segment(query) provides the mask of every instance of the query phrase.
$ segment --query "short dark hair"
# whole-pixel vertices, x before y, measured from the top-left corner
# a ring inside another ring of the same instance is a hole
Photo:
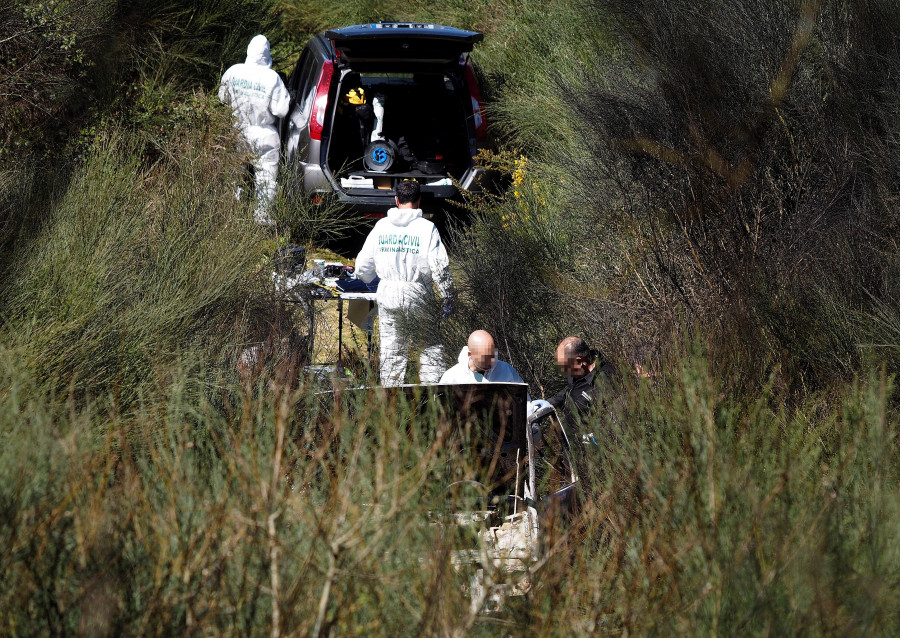
[[[599,354],[599,352],[591,349],[583,339],[579,338],[571,338],[564,344],[564,351],[566,356],[571,359],[578,357],[589,363],[593,362]]]
[[[399,204],[415,203],[419,201],[421,196],[419,183],[414,180],[406,180],[399,183],[394,190]]]

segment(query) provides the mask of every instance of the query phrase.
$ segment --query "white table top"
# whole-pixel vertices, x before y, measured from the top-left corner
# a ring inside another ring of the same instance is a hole
[[[372,301],[377,301],[377,293],[373,292],[344,292],[340,294],[340,298],[343,299],[353,300],[356,299]]]

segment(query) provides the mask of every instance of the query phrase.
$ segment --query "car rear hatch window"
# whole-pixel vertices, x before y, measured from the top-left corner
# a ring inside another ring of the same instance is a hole
[[[458,64],[460,56],[470,52],[475,44],[483,40],[483,34],[442,25],[415,23],[385,22],[351,26],[327,31],[324,36],[332,41],[336,54],[340,61],[358,70],[374,67],[384,71],[390,68],[385,65],[417,66]]]

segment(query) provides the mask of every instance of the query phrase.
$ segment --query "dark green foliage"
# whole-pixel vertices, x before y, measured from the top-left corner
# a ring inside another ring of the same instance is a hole
[[[0,60],[0,83],[4,88],[0,102],[1,133],[0,156],[4,163],[34,154],[44,157],[65,147],[80,128],[97,124],[91,118],[112,114],[114,108],[140,125],[171,106],[177,92],[199,85],[212,89],[225,66],[243,60],[246,44],[255,33],[270,30],[274,25],[267,0],[231,0],[227,2],[193,2],[132,0],[117,2],[110,0],[37,0],[25,2],[5,1],[0,8],[0,31],[4,31]]]
[[[231,409],[244,415],[227,420],[206,402],[195,403],[180,378],[146,401],[132,418],[93,405],[79,411],[47,397],[46,408],[33,412],[16,401],[24,377],[6,370],[4,381],[14,392],[4,400],[1,464],[4,480],[0,501],[5,515],[0,530],[6,549],[2,559],[6,577],[0,598],[0,620],[5,628],[106,635],[160,635],[190,631],[259,632],[273,621],[273,605],[279,609],[281,627],[292,632],[364,630],[381,634],[443,624],[464,616],[467,603],[448,563],[449,553],[439,527],[428,522],[427,512],[442,509],[444,484],[429,478],[446,460],[441,449],[410,416],[406,404],[382,405],[375,396],[364,397],[368,429],[339,411],[319,415],[312,393],[278,393],[266,399],[243,395]],[[447,611],[422,617],[423,603]],[[24,416],[28,425],[26,438],[14,432]],[[431,602],[410,593],[431,589]],[[297,414],[290,406],[297,401],[308,408]],[[102,434],[90,432],[102,423]],[[441,577],[438,589],[429,581]]]
[[[303,172],[296,167],[281,165],[279,173],[280,195],[273,204],[272,214],[284,234],[294,243],[304,245],[321,245],[330,241],[338,241],[353,233],[363,233],[368,230],[364,218],[342,206],[334,196],[311,195],[303,192],[302,188]]]
[[[99,66],[105,70],[107,66],[97,54],[103,50],[107,41],[107,29],[114,13],[114,3],[109,0],[49,0],[45,2],[18,2],[14,0],[4,0],[0,6],[0,30],[4,34],[0,46],[0,83],[3,89],[0,99],[0,119],[2,123],[0,142],[0,158],[7,159],[12,154],[19,157],[30,154],[34,148],[56,147],[67,133],[66,120],[84,112],[92,103]]]
[[[21,246],[3,289],[6,342],[36,376],[58,387],[101,393],[113,389],[128,401],[153,377],[156,364],[175,361],[190,352],[216,358],[221,344],[233,342],[227,331],[241,332],[241,308],[246,305],[257,254],[258,230],[242,218],[248,213],[234,201],[229,177],[234,157],[224,154],[203,156],[191,146],[205,147],[215,136],[227,144],[232,134],[229,123],[197,101],[198,116],[206,109],[209,130],[186,133],[186,140],[171,136],[168,151],[177,153],[150,168],[142,168],[137,144],[117,131],[98,141],[85,166],[43,214],[39,233]]]
[[[567,621],[578,627],[571,633],[610,631],[642,634],[813,635],[839,633],[887,635],[893,631],[898,606],[888,598],[899,583],[889,573],[898,554],[882,545],[896,517],[895,496],[884,498],[886,483],[897,489],[896,423],[891,424],[875,406],[892,390],[883,377],[871,376],[868,387],[846,403],[842,415],[824,419],[820,410],[832,410],[821,398],[810,399],[799,411],[787,412],[765,391],[753,405],[740,405],[722,390],[700,357],[665,376],[665,392],[652,385],[632,386],[616,419],[597,424],[601,449],[588,452],[602,473],[603,488],[588,504],[581,522],[587,534],[564,577],[591,586],[543,592],[556,612],[547,635],[564,634]]]
[[[570,131],[556,125],[540,144],[540,155],[571,178],[571,185],[555,192],[577,214],[569,218],[584,238],[580,249],[587,261],[598,255],[628,267],[610,274],[612,286],[631,289],[629,324],[641,316],[658,318],[651,334],[665,334],[677,307],[718,335],[733,360],[758,362],[757,375],[774,363],[807,382],[850,373],[860,362],[855,343],[865,338],[846,318],[876,300],[892,305],[894,202],[894,180],[881,177],[896,173],[894,92],[889,86],[900,64],[895,38],[879,35],[896,32],[900,14],[894,5],[871,3],[837,5],[814,2],[782,3],[763,1],[738,3],[594,3],[586,23],[597,39],[579,42],[592,54],[587,65],[556,65],[549,73],[560,103],[571,116]],[[579,283],[587,286],[606,270],[595,260]],[[508,120],[527,111],[515,102],[502,107]]]

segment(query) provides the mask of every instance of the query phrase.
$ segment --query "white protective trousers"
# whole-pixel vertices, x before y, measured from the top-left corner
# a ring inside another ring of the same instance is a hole
[[[408,360],[408,353],[412,345],[397,330],[397,323],[394,313],[399,311],[379,311],[380,367],[380,379],[382,386],[387,387],[401,385],[404,381]],[[420,368],[419,377],[421,383],[438,383],[443,369],[443,349],[438,345],[423,348],[419,357]]]
[[[277,189],[277,181],[280,147],[280,139],[277,131],[267,127],[248,127],[245,138],[249,144],[254,157],[253,164],[254,165],[256,193],[261,211],[265,211],[275,196]]]

